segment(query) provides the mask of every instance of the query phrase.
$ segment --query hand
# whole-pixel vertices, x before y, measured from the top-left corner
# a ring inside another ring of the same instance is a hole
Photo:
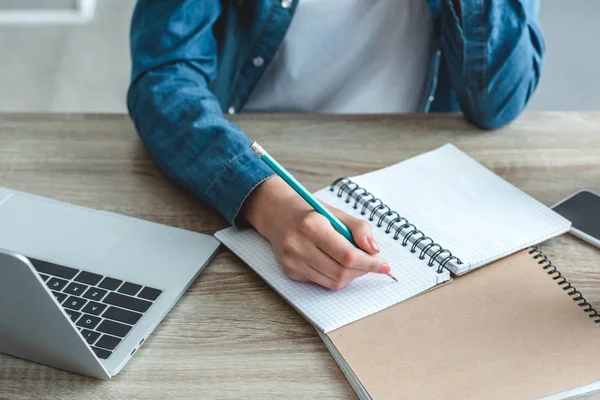
[[[370,272],[387,274],[391,271],[385,260],[373,256],[380,251],[373,238],[370,225],[366,222],[351,216],[335,208],[325,204],[351,231],[356,242],[362,250],[357,249],[332,227],[328,220],[318,213],[279,177],[273,177],[256,188],[246,201],[242,209],[242,214],[271,244],[277,258],[290,278],[297,281],[312,282],[333,290],[341,290],[354,279]]]

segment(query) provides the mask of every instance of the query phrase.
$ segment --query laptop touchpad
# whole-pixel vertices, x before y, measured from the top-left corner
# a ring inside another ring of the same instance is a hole
[[[15,193],[0,204],[0,247],[29,256],[69,265],[74,265],[82,269],[93,266],[114,246],[118,243],[122,235],[132,228],[133,222],[120,216],[72,205]]]

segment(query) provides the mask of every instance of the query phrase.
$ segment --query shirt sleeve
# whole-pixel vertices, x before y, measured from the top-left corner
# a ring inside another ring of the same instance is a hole
[[[156,162],[171,178],[217,210],[233,225],[243,225],[244,221],[238,215],[242,204],[255,187],[272,175],[272,171],[249,150],[250,141],[238,127],[224,118],[219,102],[207,86],[216,73],[217,48],[212,28],[220,12],[220,0],[161,1],[141,0],[136,6],[132,21],[130,38],[132,62],[132,79],[127,96],[128,110],[140,137]]]
[[[446,60],[451,84],[456,92],[461,107],[466,117],[482,128],[491,129],[500,127],[512,121],[523,111],[539,82],[545,50],[545,45],[538,22],[539,0],[441,0],[441,44]],[[460,1],[461,10],[460,15],[454,5],[454,1]]]

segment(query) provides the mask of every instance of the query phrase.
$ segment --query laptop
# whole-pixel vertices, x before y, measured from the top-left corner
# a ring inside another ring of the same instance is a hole
[[[0,352],[76,373],[108,381],[121,370],[217,252],[219,243],[214,237],[107,212],[90,209],[0,187]]]

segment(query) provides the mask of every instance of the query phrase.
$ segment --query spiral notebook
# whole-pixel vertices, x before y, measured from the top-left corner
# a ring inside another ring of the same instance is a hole
[[[399,304],[327,334],[317,330],[360,399],[458,399],[462,400],[477,399],[500,400],[511,399],[562,399],[600,390],[600,315],[568,281],[542,252],[534,247],[506,257],[470,274],[456,278],[451,284]]]
[[[451,144],[383,169],[352,178],[337,179],[331,186],[316,193],[318,198],[359,218],[369,221],[373,227],[374,236],[381,250],[380,256],[387,260],[399,282],[395,282],[384,275],[368,274],[354,281],[340,292],[334,292],[315,285],[291,281],[276,260],[269,243],[255,231],[230,228],[217,232],[215,236],[243,260],[294,307],[325,334],[378,312],[450,281],[451,276],[459,276],[506,256],[565,232],[570,228],[570,223],[550,209],[500,178]]]

